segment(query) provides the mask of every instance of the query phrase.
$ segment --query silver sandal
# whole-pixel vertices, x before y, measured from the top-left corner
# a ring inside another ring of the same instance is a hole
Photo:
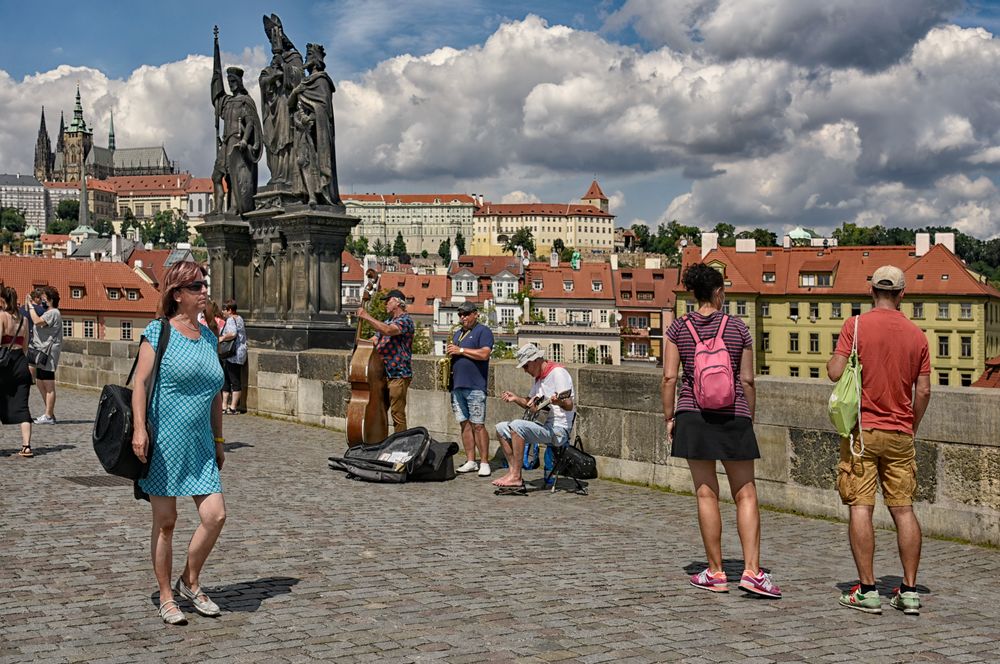
[[[198,592],[195,592],[184,583],[181,577],[179,577],[176,584],[175,589],[178,594],[192,602],[194,609],[200,614],[207,617],[216,617],[221,615],[221,611],[217,604],[215,603],[199,588]]]
[[[187,625],[187,620],[180,608],[178,604],[175,600],[169,600],[160,604],[158,612],[164,623],[172,625]]]

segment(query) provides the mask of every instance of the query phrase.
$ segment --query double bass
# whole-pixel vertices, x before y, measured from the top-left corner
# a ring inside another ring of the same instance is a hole
[[[359,317],[349,371],[349,379],[351,386],[351,394],[347,407],[347,440],[349,446],[379,443],[388,436],[388,427],[387,381],[383,361],[376,350],[373,342],[367,339],[361,339],[361,331],[363,320]],[[366,307],[378,288],[379,276],[375,270],[370,268],[366,273],[367,280],[362,297],[362,307]]]

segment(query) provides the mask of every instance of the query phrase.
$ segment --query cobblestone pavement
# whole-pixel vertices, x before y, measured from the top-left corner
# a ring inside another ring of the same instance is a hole
[[[186,627],[165,627],[156,615],[155,585],[148,558],[149,507],[132,499],[130,486],[90,487],[68,480],[73,477],[106,479],[91,449],[90,430],[97,393],[60,389],[57,426],[35,427],[35,459],[14,457],[19,441],[16,427],[0,427],[0,534],[0,662],[268,661],[409,662],[433,660],[452,662],[576,662],[1000,661],[1000,606],[990,600],[1000,567],[1000,552],[951,542],[926,540],[921,575],[925,607],[920,617],[904,616],[888,607],[880,617],[838,608],[837,593],[855,580],[844,524],[763,512],[763,558],[786,593],[781,601],[756,600],[737,592],[718,596],[689,587],[686,575],[704,561],[692,498],[601,481],[592,482],[590,496],[538,493],[525,497],[494,497],[487,480],[465,476],[444,484],[374,485],[349,481],[326,468],[326,457],[344,450],[341,433],[251,416],[225,417],[229,453],[223,476],[229,515],[224,533],[203,574],[203,584],[224,611],[219,619],[202,618],[190,611]],[[877,572],[898,575],[893,533],[877,534]],[[741,567],[731,505],[724,508],[727,570],[738,575]],[[195,526],[192,502],[182,500],[175,542],[180,551]],[[899,577],[882,576],[883,595]]]

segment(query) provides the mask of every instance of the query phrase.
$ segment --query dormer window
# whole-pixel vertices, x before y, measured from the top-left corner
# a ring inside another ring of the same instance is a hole
[[[563,280],[563,287],[565,292],[572,292],[574,289],[574,284],[572,280]]]
[[[774,283],[776,280],[775,272],[763,272],[763,282],[768,283]]]
[[[121,293],[118,289],[110,288],[107,290],[108,298],[111,300],[117,300],[121,299]]]
[[[603,287],[602,281],[598,280],[593,280],[592,283],[592,288],[593,292],[601,292]]]
[[[70,291],[71,297],[73,299],[82,299],[84,295],[84,289],[81,287],[72,287]]]
[[[131,301],[135,301],[139,299],[139,291],[132,289],[128,289],[126,292],[127,299]]]
[[[532,290],[539,291],[543,289],[543,283],[541,279],[532,279]]]

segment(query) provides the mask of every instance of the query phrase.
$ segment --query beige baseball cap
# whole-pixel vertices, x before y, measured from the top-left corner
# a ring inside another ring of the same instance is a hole
[[[903,271],[896,267],[891,265],[887,265],[877,268],[872,276],[871,283],[873,287],[885,290],[899,291],[904,289],[905,285],[905,279]]]

